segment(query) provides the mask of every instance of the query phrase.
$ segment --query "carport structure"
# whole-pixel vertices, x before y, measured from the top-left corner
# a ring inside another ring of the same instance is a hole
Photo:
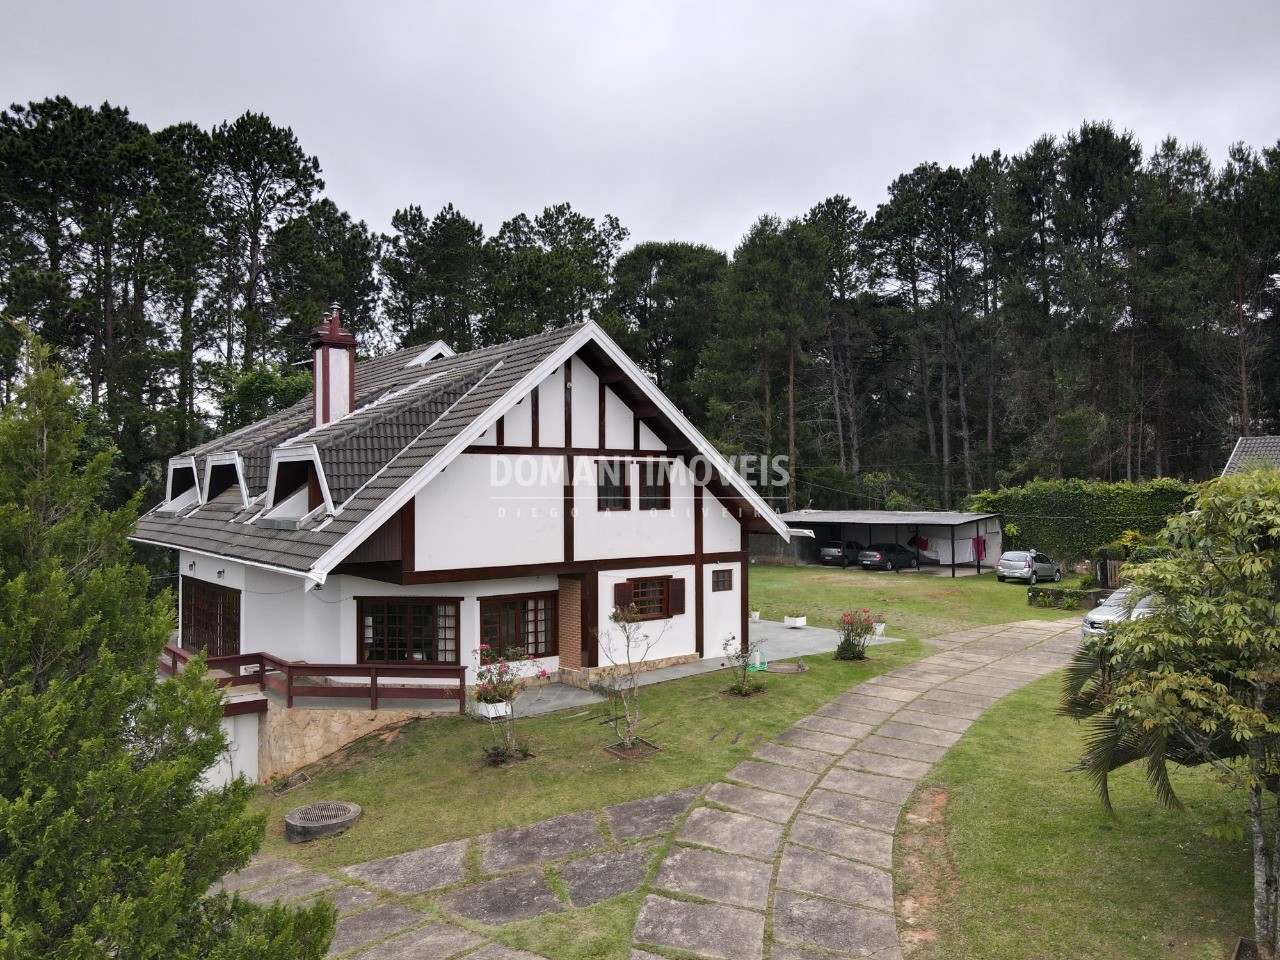
[[[952,578],[956,576],[957,566],[975,566],[980,574],[984,563],[993,568],[1001,552],[1002,537],[998,514],[944,511],[833,510],[802,510],[782,514],[781,519],[790,527],[814,530],[814,544],[819,547],[826,541],[856,541],[864,545],[886,542],[898,543],[916,550],[923,559],[950,566]]]

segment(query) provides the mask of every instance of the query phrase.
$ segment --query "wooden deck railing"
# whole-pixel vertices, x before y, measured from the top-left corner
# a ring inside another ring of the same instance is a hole
[[[368,697],[371,710],[377,710],[382,699],[457,699],[459,713],[466,712],[465,667],[440,665],[424,666],[405,664],[330,664],[287,661],[266,653],[254,653],[207,658],[206,662],[210,670],[224,671],[229,675],[213,678],[222,687],[256,685],[262,691],[272,690],[284,696],[287,707],[293,708],[295,697]],[[170,675],[183,668],[191,658],[191,654],[170,642],[159,662],[159,669]],[[363,678],[366,683],[327,685],[294,682],[299,679],[318,677]],[[449,686],[437,685],[382,686],[383,681],[392,683],[405,679],[424,679],[453,681]]]

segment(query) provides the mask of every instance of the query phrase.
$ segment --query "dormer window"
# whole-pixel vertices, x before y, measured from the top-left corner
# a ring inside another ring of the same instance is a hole
[[[335,513],[334,507],[317,450],[313,444],[294,447],[278,448],[273,452],[268,483],[266,511],[254,521],[257,525],[279,529],[298,529],[307,518],[320,512]]]
[[[179,457],[170,459],[167,472],[165,501],[156,511],[163,515],[174,515],[188,508],[199,505],[202,501],[200,487],[197,481],[196,464],[194,457]]]
[[[241,507],[247,507],[249,500],[247,485],[244,478],[243,462],[239,452],[231,452],[211,454],[205,459],[204,491],[203,499],[206,504],[233,487],[238,490]]]
[[[437,340],[408,362],[405,366],[410,367],[422,366],[436,359],[452,357],[456,355],[455,351],[441,340]]]

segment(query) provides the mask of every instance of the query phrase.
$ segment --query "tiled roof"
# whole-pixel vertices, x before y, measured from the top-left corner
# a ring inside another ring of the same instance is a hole
[[[356,407],[349,415],[317,429],[312,427],[312,398],[263,420],[187,451],[203,475],[205,455],[237,451],[243,458],[249,497],[256,498],[265,493],[272,448],[297,444],[315,444],[338,514],[331,518],[318,518],[297,530],[259,528],[250,522],[263,508],[260,500],[244,509],[234,486],[198,508],[167,517],[153,510],[140,519],[134,537],[139,540],[304,572],[451,441],[579,330],[569,326],[505,344],[409,366],[426,348],[410,349],[355,365]]]
[[[1236,475],[1260,467],[1268,467],[1280,470],[1280,436],[1240,437],[1227,463],[1222,472],[1222,476]]]

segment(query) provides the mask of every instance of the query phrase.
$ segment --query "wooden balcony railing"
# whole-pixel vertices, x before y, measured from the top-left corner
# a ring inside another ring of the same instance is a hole
[[[287,661],[266,653],[252,653],[208,658],[206,662],[210,671],[222,671],[228,675],[213,678],[222,687],[256,686],[262,691],[272,690],[284,696],[287,707],[293,708],[295,698],[325,697],[334,698],[368,697],[371,710],[377,710],[381,699],[430,699],[457,700],[459,713],[464,713],[466,704],[465,666],[395,664],[330,664]],[[171,675],[183,668],[191,658],[191,654],[170,642],[158,664],[162,672]],[[295,682],[301,678],[360,678],[367,682],[329,685]],[[449,685],[381,685],[406,679],[450,680]]]

